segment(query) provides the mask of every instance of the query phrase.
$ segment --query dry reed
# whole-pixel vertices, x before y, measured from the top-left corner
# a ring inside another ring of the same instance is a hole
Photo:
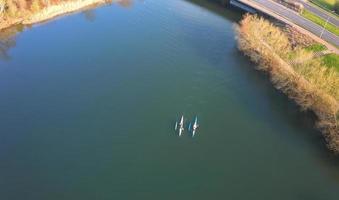
[[[325,67],[317,59],[312,59],[312,55],[300,48],[293,48],[288,36],[282,30],[263,18],[252,15],[246,15],[236,29],[239,49],[252,59],[251,60],[258,64],[258,69],[268,73],[272,82],[276,88],[284,92],[290,98],[300,105],[303,110],[310,110],[314,112],[318,118],[317,126],[323,134],[328,144],[329,149],[336,153],[339,153],[339,136],[338,115],[339,106],[338,102],[339,98],[339,75],[334,69]]]

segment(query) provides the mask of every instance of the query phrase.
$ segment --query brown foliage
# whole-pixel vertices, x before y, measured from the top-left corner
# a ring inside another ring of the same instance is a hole
[[[315,43],[315,42],[312,38],[308,37],[301,33],[297,30],[294,28],[290,26],[285,26],[283,30],[287,35],[290,41],[290,42],[293,47],[299,46],[304,47],[310,46],[310,45]]]
[[[52,10],[54,5],[58,8],[54,8],[54,13],[58,13],[62,14],[63,9],[67,10],[64,12],[70,12],[71,8],[66,3],[75,3],[71,5],[74,5],[75,9],[80,9],[81,5],[83,4],[88,6],[89,1],[79,0],[0,0],[0,29],[8,28],[13,25],[20,24],[25,21],[29,20],[33,17],[37,18],[41,17],[42,19],[41,21],[48,19],[48,12],[46,8],[51,8]],[[122,0],[120,1],[125,4],[123,5],[127,6],[131,4],[132,0]],[[97,3],[107,3],[112,1],[110,0],[102,0]],[[34,22],[38,22],[40,20],[33,20]],[[97,2],[93,1],[93,5]],[[56,16],[51,15],[51,18]]]
[[[312,110],[318,117],[318,126],[323,133],[328,143],[328,147],[335,152],[339,154],[339,136],[338,115],[339,106],[338,102],[339,96],[339,76],[336,71],[322,66],[320,62],[312,59],[305,59],[306,52],[297,47],[298,52],[293,51],[289,38],[283,31],[264,19],[253,15],[246,15],[237,28],[237,36],[239,49],[251,58],[251,60],[259,64],[259,69],[268,72],[272,82],[276,88],[282,91],[302,107],[303,110]],[[294,59],[298,60],[297,64],[292,64],[290,58],[293,53]]]
[[[37,12],[43,8],[50,5],[61,3],[66,1],[68,0],[0,0],[5,4],[3,12],[8,17],[13,18],[20,17],[27,14]],[[2,4],[1,2],[0,5]]]

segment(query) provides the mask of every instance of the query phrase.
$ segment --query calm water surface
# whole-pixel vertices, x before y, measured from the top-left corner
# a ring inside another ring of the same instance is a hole
[[[194,199],[198,200],[217,199],[246,200],[250,199],[299,200],[337,200],[339,195],[339,161],[328,154],[318,132],[313,128],[310,114],[300,113],[295,105],[273,89],[266,77],[252,69],[254,65],[237,51],[233,26],[240,18],[240,14],[235,11],[220,9],[204,1],[193,2],[180,0],[146,0],[135,2],[128,7],[116,4],[69,16],[25,30],[14,38],[7,52],[7,57],[2,54],[0,68],[0,200],[29,200],[158,199]],[[192,138],[186,132],[179,138],[173,131],[174,121],[182,114],[191,119],[197,114],[201,125],[196,137]]]

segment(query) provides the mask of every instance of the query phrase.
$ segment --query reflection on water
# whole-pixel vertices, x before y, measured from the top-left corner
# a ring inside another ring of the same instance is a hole
[[[31,28],[31,25],[17,25],[0,31],[0,60],[7,61],[11,59],[9,52],[10,49],[16,46],[16,35],[22,32],[27,28]],[[197,0],[185,0],[205,8],[223,17],[225,17],[234,21],[239,21],[239,15],[233,15],[235,13],[225,12],[225,8],[221,6],[217,2],[219,1]],[[95,8],[101,7],[104,4],[97,4],[86,8],[82,13],[86,21],[90,22],[94,22],[96,19]],[[123,8],[129,8],[133,6],[135,0],[119,0],[115,1],[111,0],[104,5],[111,4],[116,4]],[[53,19],[42,22],[43,23],[47,23],[56,19]],[[144,2],[144,0],[140,0],[137,2]]]
[[[122,0],[116,3],[123,7],[127,7],[125,8],[130,7],[131,7],[133,3],[133,0]]]
[[[16,35],[22,32],[27,28],[29,28],[32,26],[28,25],[28,26],[22,25],[16,25],[0,31],[0,60],[5,61],[7,61],[11,59],[9,52],[10,49],[16,46]],[[83,11],[82,12],[86,21],[91,22],[95,21],[96,17],[95,12],[93,9],[103,6],[103,4],[96,4],[87,8]],[[127,8],[133,6],[133,0],[120,0],[116,1],[110,0],[111,1],[106,3],[111,4],[115,4],[120,6],[124,8]],[[42,23],[47,23],[52,20],[55,20],[53,19],[44,22]],[[139,1],[143,2],[143,0]]]
[[[232,26],[241,15],[206,1],[194,0],[197,4],[182,0],[149,0],[142,5],[137,0],[124,2],[131,7],[126,11],[120,8],[120,4],[98,9],[85,15],[96,22],[89,23],[82,13],[23,33],[17,39],[18,45],[10,53],[13,58],[0,72],[0,199],[23,199],[27,200],[44,199],[141,199],[192,199],[196,200],[215,199],[265,199],[284,200],[317,199],[336,200],[338,196],[338,163],[325,149],[312,125],[312,118],[302,112],[283,95],[277,92],[263,74],[254,70],[253,64],[237,50]],[[189,118],[195,115],[199,116],[201,128],[197,137],[193,139],[184,134],[180,139],[174,134],[171,122],[180,112]]]
[[[94,10],[89,10],[81,12],[83,13],[86,20],[90,22],[91,22],[95,21],[95,17],[96,18]]]
[[[8,52],[10,49],[16,46],[16,42],[15,37],[17,33],[22,32],[23,28],[22,26],[15,26],[4,30],[0,32],[0,60],[10,60],[10,56]]]
[[[242,15],[243,14],[241,10],[236,10],[229,8],[231,7],[226,6],[223,0],[184,0],[186,1],[199,6],[212,12],[218,15],[226,18],[229,20],[235,21],[239,21]]]

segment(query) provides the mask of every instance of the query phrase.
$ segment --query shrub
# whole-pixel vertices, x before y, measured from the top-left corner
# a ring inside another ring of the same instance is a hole
[[[10,0],[6,1],[6,7],[7,5],[6,12],[10,17],[17,17],[18,12],[18,8],[15,2]]]
[[[38,0],[32,0],[31,9],[32,12],[36,12],[40,10],[40,1]]]

